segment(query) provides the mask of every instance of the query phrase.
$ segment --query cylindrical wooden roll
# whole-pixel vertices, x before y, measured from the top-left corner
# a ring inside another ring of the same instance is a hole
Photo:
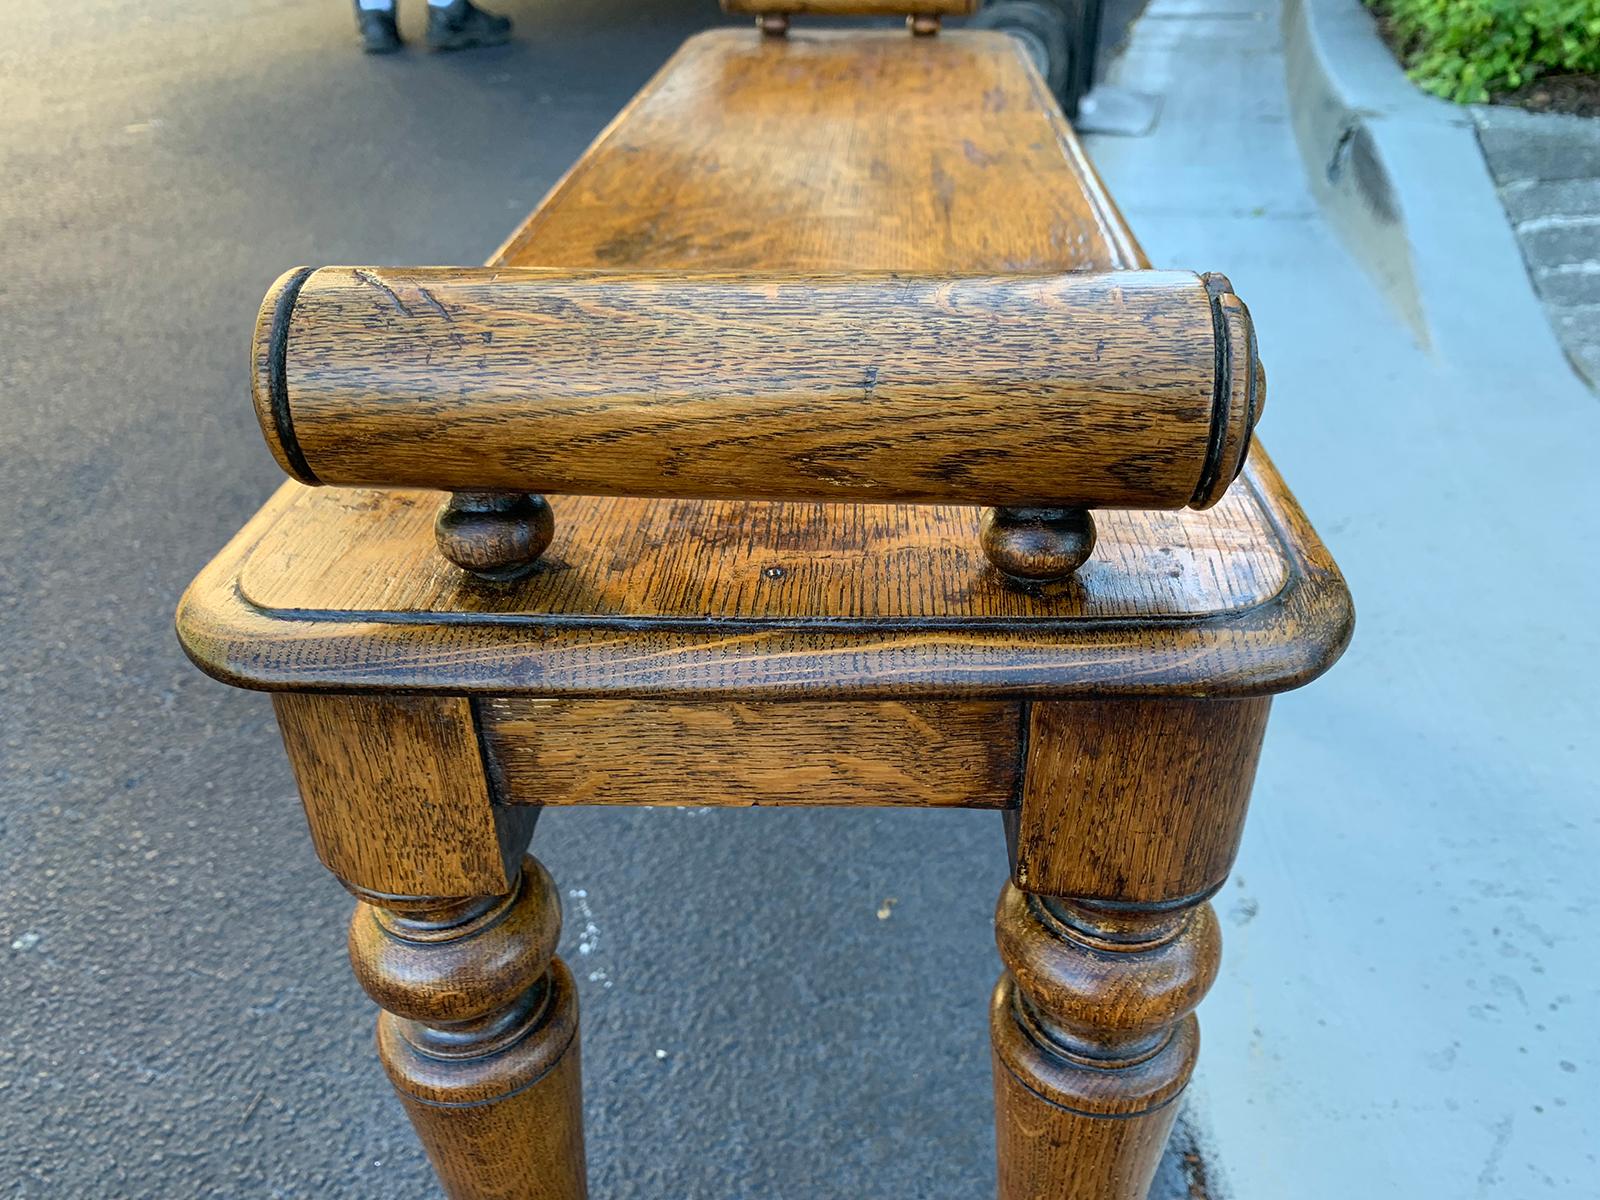
[[[1248,315],[1221,277],[1151,271],[971,278],[650,276],[497,269],[330,268],[290,272],[268,293],[255,334],[254,399],[266,437],[283,469],[306,483],[434,488],[458,491],[1146,509],[1204,507],[1217,500],[1239,470],[1265,390]]]

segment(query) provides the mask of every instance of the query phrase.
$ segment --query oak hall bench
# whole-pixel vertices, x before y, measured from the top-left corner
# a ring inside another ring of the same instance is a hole
[[[1198,1051],[1195,1007],[1217,973],[1220,937],[1210,904],[1235,856],[1272,694],[1309,682],[1347,643],[1353,612],[1339,573],[1252,433],[1266,394],[1248,314],[1222,276],[1153,271],[1017,41],[992,32],[939,32],[935,3],[902,31],[791,31],[780,14],[690,39],[483,269],[329,268],[289,272],[269,293],[255,337],[254,402],[288,481],[193,583],[177,614],[182,644],[220,681],[270,691],[320,858],[359,900],[348,939],[357,978],[379,1006],[379,1054],[450,1196],[573,1200],[585,1194],[577,991],[559,957],[556,885],[526,850],[541,807],[574,804],[960,805],[1000,812],[1012,864],[995,917],[1003,970],[990,1011],[1001,1200],[1130,1200],[1146,1193]]]

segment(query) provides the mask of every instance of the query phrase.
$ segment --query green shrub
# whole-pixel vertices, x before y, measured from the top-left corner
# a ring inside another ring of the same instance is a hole
[[[1600,0],[1396,0],[1366,0],[1372,8],[1387,17],[1396,51],[1411,77],[1424,90],[1461,103],[1486,102],[1492,94],[1515,90],[1546,73],[1600,73]]]

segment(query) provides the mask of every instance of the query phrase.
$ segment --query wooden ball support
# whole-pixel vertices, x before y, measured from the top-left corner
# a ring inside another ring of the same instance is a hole
[[[531,568],[554,530],[545,494],[993,506],[980,535],[988,558],[1010,578],[1032,584],[1069,576],[1093,549],[1092,508],[1172,509],[1213,505],[1241,469],[1266,390],[1249,315],[1222,276],[1153,271],[989,277],[647,275],[500,269],[329,267],[288,272],[264,300],[253,345],[253,397],[264,434],[281,467],[304,484],[431,488],[455,493],[438,520],[439,547],[452,562],[487,579],[509,579]]]

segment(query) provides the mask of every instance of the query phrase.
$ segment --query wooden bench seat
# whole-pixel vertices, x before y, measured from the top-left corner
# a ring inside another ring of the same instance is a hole
[[[977,549],[978,509],[554,497],[557,534],[542,569],[515,585],[484,585],[439,559],[430,532],[437,495],[286,486],[194,585],[181,618],[187,647],[205,669],[235,685],[273,689],[403,689],[548,695],[787,696],[1255,695],[1279,691],[1314,678],[1342,650],[1351,620],[1347,594],[1327,554],[1257,443],[1243,477],[1208,511],[1101,513],[1097,554],[1066,584],[1032,593],[1009,586]],[[721,29],[689,40],[492,260],[494,265],[675,271],[723,270],[1003,272],[1118,269],[1148,265],[1067,125],[1009,36],[958,32],[909,41],[899,33],[796,32],[781,40]]]

